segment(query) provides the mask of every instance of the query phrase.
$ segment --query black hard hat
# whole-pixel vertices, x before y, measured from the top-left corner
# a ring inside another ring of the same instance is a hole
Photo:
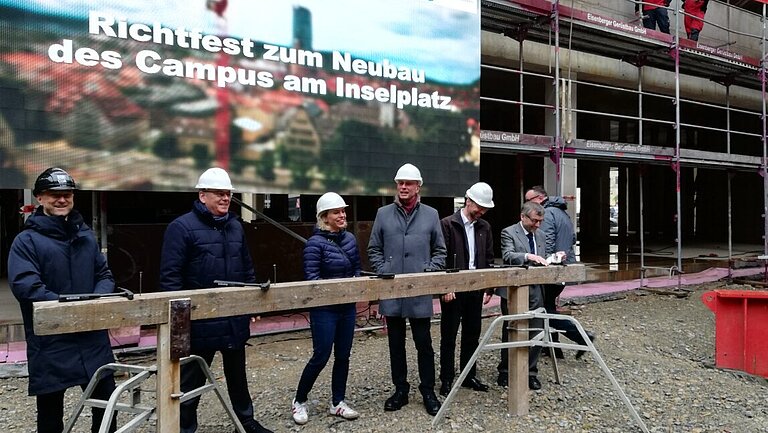
[[[64,169],[52,167],[47,169],[38,176],[35,182],[33,193],[36,196],[47,190],[71,190],[78,189],[74,180]]]

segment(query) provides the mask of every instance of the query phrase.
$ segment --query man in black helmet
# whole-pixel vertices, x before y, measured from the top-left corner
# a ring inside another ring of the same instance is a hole
[[[82,217],[74,208],[73,190],[77,189],[74,179],[65,171],[59,168],[49,168],[38,176],[33,191],[39,205],[26,222],[23,231],[13,240],[8,261],[8,276],[11,289],[20,304],[26,336],[29,379],[29,394],[37,397],[37,432],[42,433],[59,433],[63,431],[63,400],[66,389],[78,385],[84,389],[97,369],[114,360],[107,331],[103,330],[44,336],[35,335],[32,325],[32,303],[38,301],[57,300],[60,294],[85,293],[110,293],[114,291],[114,280],[92,231],[84,222]],[[108,399],[115,387],[112,375],[108,375],[99,382],[92,395],[96,399]],[[103,409],[93,408],[91,432],[98,432],[104,413]],[[109,431],[114,433],[116,425],[114,419]]]

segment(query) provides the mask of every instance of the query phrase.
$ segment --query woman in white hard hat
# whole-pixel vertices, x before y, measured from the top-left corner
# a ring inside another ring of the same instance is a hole
[[[297,424],[305,424],[308,420],[308,395],[317,378],[329,360],[332,350],[334,355],[331,390],[332,396],[329,412],[333,415],[350,420],[355,419],[359,416],[358,412],[348,406],[345,400],[346,387],[349,368],[349,361],[355,325],[356,311],[355,303],[317,307],[310,311],[310,323],[313,341],[313,355],[303,370],[292,405],[292,417]],[[361,262],[355,236],[347,231],[346,204],[342,197],[332,191],[319,197],[317,204],[317,225],[303,252],[305,280],[312,280],[360,276]]]

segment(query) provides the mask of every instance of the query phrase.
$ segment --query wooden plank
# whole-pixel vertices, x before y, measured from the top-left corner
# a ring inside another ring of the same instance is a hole
[[[528,347],[507,349],[510,351],[508,359],[508,412],[512,415],[526,415],[529,411],[528,388]],[[529,310],[528,286],[509,287],[507,301],[510,314],[518,314]],[[528,332],[520,330],[529,328],[528,321],[522,320],[510,322],[509,342],[528,340]]]
[[[492,287],[524,286],[533,283],[545,284],[550,283],[584,281],[586,269],[581,264],[566,266],[556,266],[529,268],[501,268],[463,271],[454,273],[439,272],[397,275],[394,279],[387,280],[367,277],[282,283],[274,284],[266,293],[254,287],[230,287],[170,292],[161,292],[136,295],[133,300],[118,298],[62,303],[55,301],[38,302],[33,305],[35,334],[45,335],[101,329],[166,323],[168,319],[168,302],[172,299],[189,297],[192,302],[192,320],[228,316],[305,309],[317,306],[353,302],[369,301],[412,296],[484,289]],[[526,303],[523,310],[517,312],[527,311]]]

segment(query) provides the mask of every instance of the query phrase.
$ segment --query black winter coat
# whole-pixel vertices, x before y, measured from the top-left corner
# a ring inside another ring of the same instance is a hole
[[[355,236],[348,231],[332,232],[315,228],[313,235],[308,240],[303,252],[303,263],[305,280],[329,279],[359,276],[361,269],[361,262]]]
[[[32,324],[32,303],[36,301],[57,300],[59,294],[88,293],[110,293],[114,291],[114,280],[93,233],[76,210],[71,211],[67,218],[56,216],[46,216],[40,206],[26,222],[24,229],[13,241],[8,260],[8,277],[12,292],[19,302],[23,319],[26,337],[30,395],[38,395],[60,391],[76,385],[86,384],[98,368],[114,361],[107,330],[40,336],[35,335]]]
[[[214,280],[224,280],[250,283],[255,282],[255,274],[252,260],[248,250],[242,225],[234,214],[229,213],[225,219],[217,220],[201,202],[195,201],[192,211],[177,218],[166,228],[162,249],[160,271],[160,289],[166,291],[186,290],[215,287]],[[214,350],[242,348],[250,335],[249,316],[234,316],[193,321],[191,327],[191,350]]]

